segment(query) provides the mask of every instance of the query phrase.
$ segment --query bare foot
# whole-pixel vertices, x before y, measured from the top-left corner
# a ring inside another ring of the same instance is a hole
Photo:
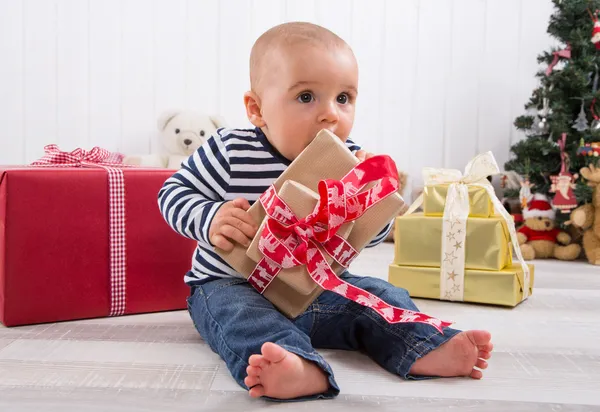
[[[248,360],[247,375],[244,382],[250,388],[249,393],[251,397],[257,398],[263,396],[279,399],[290,399],[322,393],[328,391],[329,385],[326,373],[314,363],[306,360],[294,354],[271,342],[266,342],[261,349],[261,355],[252,355]]]
[[[466,376],[476,379],[481,379],[483,375],[481,371],[473,368],[486,369],[488,365],[486,360],[490,358],[493,347],[491,340],[491,335],[489,332],[480,330],[473,330],[471,331],[461,332],[439,347],[416,361],[410,371],[410,374],[415,375],[447,377]]]

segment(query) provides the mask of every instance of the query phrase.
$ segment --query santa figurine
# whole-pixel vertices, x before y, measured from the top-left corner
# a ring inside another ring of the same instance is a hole
[[[558,175],[551,176],[552,185],[549,191],[552,193],[556,193],[553,199],[552,204],[563,213],[570,213],[571,210],[577,207],[577,201],[574,190],[577,185],[573,182],[578,178],[578,174],[572,175],[568,172],[562,172]]]

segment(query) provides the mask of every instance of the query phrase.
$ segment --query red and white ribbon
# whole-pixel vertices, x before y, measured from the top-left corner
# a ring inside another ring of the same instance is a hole
[[[111,303],[109,316],[119,316],[125,314],[126,304],[126,233],[125,210],[125,186],[122,168],[129,166],[122,164],[123,154],[113,153],[99,147],[95,147],[89,151],[79,148],[69,152],[60,151],[57,145],[52,144],[44,147],[45,155],[31,164],[35,166],[60,167],[99,167],[104,169],[108,172],[109,192],[110,264],[111,272]]]
[[[342,266],[347,268],[358,253],[346,240],[336,234],[342,224],[356,220],[372,207],[398,190],[398,174],[394,163],[390,157],[381,155],[372,157],[359,164],[339,181],[330,179],[320,181],[318,185],[319,201],[312,213],[301,219],[297,218],[289,207],[277,194],[275,189],[272,185],[259,199],[267,214],[267,220],[259,241],[259,249],[264,256],[248,278],[249,283],[262,294],[282,269],[305,265],[311,278],[324,289],[338,294],[366,307],[372,308],[389,323],[400,323],[415,322],[429,324],[439,331],[452,324],[418,312],[392,306],[378,297],[339,278],[326,261],[320,247]],[[359,192],[366,184],[378,181],[370,190]]]

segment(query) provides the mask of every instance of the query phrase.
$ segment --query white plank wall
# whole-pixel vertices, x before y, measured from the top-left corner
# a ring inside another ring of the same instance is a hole
[[[285,21],[301,20],[319,23],[335,31],[353,47],[360,64],[360,94],[353,137],[373,152],[390,154],[401,168],[419,180],[422,166],[462,167],[476,153],[492,149],[501,165],[508,159],[510,144],[523,137],[511,126],[536,84],[537,54],[555,43],[545,32],[552,7],[550,0],[285,0],[0,0],[0,164],[29,163],[43,154],[43,145],[56,142],[65,150],[96,145],[126,153],[147,153],[157,149],[155,119],[165,108],[188,108],[224,116],[232,126],[248,127],[241,96],[248,87],[248,55],[253,42],[265,29]]]

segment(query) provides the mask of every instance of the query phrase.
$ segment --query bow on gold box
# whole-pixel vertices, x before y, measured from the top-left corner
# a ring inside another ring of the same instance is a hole
[[[514,222],[497,197],[487,177],[500,171],[491,151],[477,156],[468,163],[463,174],[459,170],[425,168],[423,172],[426,190],[411,206],[405,215],[396,218],[396,250],[394,263],[390,266],[389,281],[397,286],[406,288],[412,296],[430,298],[436,296],[443,300],[501,304],[512,306],[528,298],[532,291],[533,279],[533,266],[525,264],[517,239]],[[412,214],[422,203],[424,208],[424,214]],[[437,273],[437,281],[432,281],[432,273]],[[513,256],[518,260],[513,264]]]
[[[376,156],[360,163],[339,138],[327,130],[322,130],[308,146],[248,211],[261,226],[248,250],[237,244],[230,253],[217,249],[217,253],[284,314],[292,318],[301,314],[325,290],[339,294],[360,304],[371,308],[388,322],[419,322],[429,324],[441,331],[448,323],[423,314],[391,306],[379,298],[342,280],[338,277],[363,248],[406,206],[398,191],[398,173],[392,160],[387,156]]]

